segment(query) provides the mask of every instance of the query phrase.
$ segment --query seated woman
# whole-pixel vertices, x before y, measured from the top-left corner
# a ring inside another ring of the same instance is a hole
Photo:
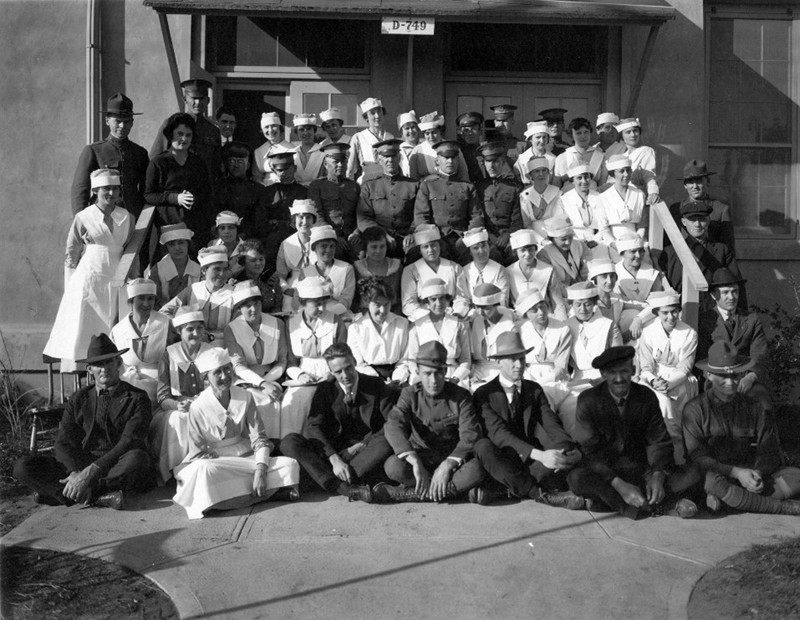
[[[554,412],[569,392],[567,384],[569,377],[569,360],[572,341],[572,336],[566,323],[550,317],[550,305],[540,290],[533,288],[523,292],[516,306],[516,312],[523,318],[517,325],[523,343],[527,351],[524,378],[534,381],[542,387]]]
[[[172,470],[182,462],[188,452],[188,434],[187,423],[189,406],[195,397],[205,388],[195,363],[199,354],[212,347],[206,340],[205,321],[202,311],[198,308],[184,306],[179,308],[171,323],[180,336],[180,341],[167,347],[159,362],[157,386],[157,407],[154,411],[149,433],[151,450],[158,467],[161,481],[168,481],[172,476]]]
[[[568,184],[570,180],[569,169],[576,165],[583,165],[587,167],[592,179],[592,185],[599,186],[604,183],[607,173],[604,166],[604,153],[599,147],[591,145],[592,131],[592,125],[588,119],[577,117],[571,120],[567,129],[573,137],[574,145],[569,147],[556,158],[554,173],[558,185],[563,188],[565,192],[569,189]]]
[[[641,125],[638,118],[627,118],[620,121],[616,128],[622,138],[627,150],[627,157],[631,160],[632,173],[631,182],[646,194],[647,205],[652,205],[659,201],[659,188],[656,178],[656,158],[654,149],[643,144],[641,138]]]
[[[445,117],[434,111],[420,117],[417,125],[424,138],[411,152],[409,156],[409,176],[414,180],[423,179],[430,175],[438,174],[436,165],[437,155],[434,145],[443,140],[443,130],[445,126]],[[462,152],[457,155],[458,162],[456,179],[460,181],[469,181],[467,164]]]
[[[498,376],[500,369],[498,363],[492,357],[495,347],[495,342],[500,334],[510,331],[514,331],[515,317],[513,311],[505,307],[503,290],[491,283],[483,283],[475,287],[472,294],[472,303],[476,310],[476,314],[472,319],[470,331],[472,358],[472,367],[470,381],[470,388],[473,392],[477,388]]]
[[[283,322],[273,316],[262,313],[260,290],[250,282],[244,282],[236,286],[233,295],[234,319],[225,327],[224,336],[225,347],[230,354],[239,385],[248,389],[252,395],[268,437],[277,438],[280,433],[280,410],[283,391],[279,382],[285,371],[287,362],[287,349]]]
[[[262,242],[257,239],[246,239],[240,243],[240,253],[237,259],[243,268],[239,273],[230,283],[235,286],[236,282],[250,281],[259,288],[261,294],[262,312],[269,313],[276,313],[281,311],[283,297],[277,275],[269,276],[266,270],[266,254]]]
[[[233,288],[227,283],[226,276],[228,261],[227,254],[222,250],[211,248],[202,248],[198,254],[203,280],[184,290],[161,308],[161,312],[173,317],[179,307],[188,305],[193,306],[200,306],[205,317],[206,329],[212,340],[219,340],[221,344],[225,326],[229,323],[231,317]]]
[[[536,244],[541,244],[546,241],[547,235],[544,229],[544,222],[553,217],[565,217],[559,187],[550,184],[550,172],[549,161],[543,157],[536,157],[529,160],[527,167],[529,176],[532,180],[532,184],[525,188],[520,195],[520,206],[524,228],[533,230]]]
[[[542,247],[536,255],[539,260],[551,266],[553,271],[551,287],[559,293],[553,296],[553,302],[563,301],[566,296],[566,288],[585,279],[587,272],[586,263],[591,256],[591,252],[584,242],[577,240],[574,235],[574,229],[570,221],[563,217],[548,219],[545,224],[545,231],[550,242]],[[556,318],[565,319],[564,308],[556,305]]]
[[[214,230],[217,236],[208,243],[208,247],[223,247],[228,255],[230,276],[235,278],[242,271],[242,267],[238,260],[241,250],[242,239],[239,235],[239,230],[243,219],[231,211],[222,211],[216,215]]]
[[[402,270],[402,263],[400,259],[387,257],[388,245],[386,231],[378,226],[371,226],[360,233],[365,252],[365,257],[353,263],[356,279],[356,298],[353,308],[355,312],[363,307],[363,302],[359,299],[360,283],[365,280],[374,277],[380,277],[385,283],[392,295],[392,312],[398,315],[401,311],[400,296],[400,281]]]
[[[133,219],[126,209],[117,206],[121,183],[118,171],[104,168],[91,172],[92,204],[75,215],[67,237],[64,277],[64,291],[50,336],[44,350],[44,355],[61,359],[61,373],[76,370],[76,360],[83,358],[93,334],[107,333],[116,321],[118,309],[118,294],[112,282],[124,248],[133,232]]]
[[[281,495],[280,499],[298,500],[299,466],[295,460],[285,457],[269,457],[275,446],[267,438],[252,397],[247,390],[233,385],[233,365],[227,352],[216,347],[204,352],[197,358],[197,369],[201,375],[206,375],[209,385],[190,406],[188,424],[189,452],[184,460],[175,470],[177,489],[172,501],[184,507],[190,519],[200,519],[208,509],[222,510],[240,508],[264,501],[274,496],[279,489],[289,487],[289,493]]]
[[[435,225],[422,225],[417,227],[414,236],[414,243],[420,248],[421,258],[406,267],[403,271],[401,279],[402,305],[403,314],[413,322],[424,316],[428,310],[420,293],[425,283],[431,279],[439,279],[443,281],[450,299],[454,301],[452,312],[462,317],[468,313],[469,307],[466,294],[462,289],[461,266],[447,259],[441,258],[441,233]]]
[[[516,251],[519,260],[506,268],[509,281],[510,292],[513,304],[520,298],[524,291],[534,288],[543,292],[557,316],[563,319],[567,317],[566,304],[563,298],[560,287],[554,286],[553,269],[550,265],[537,260],[536,234],[532,231],[524,229],[512,233],[510,240],[511,248]]]
[[[296,273],[295,282],[315,278],[329,284],[329,288],[331,296],[327,309],[337,316],[352,317],[350,310],[355,293],[355,274],[352,266],[341,260],[335,258],[337,243],[337,234],[330,225],[321,225],[311,229],[310,246],[316,260]],[[293,308],[296,312],[298,304],[294,303]]]
[[[420,346],[431,341],[439,341],[447,350],[447,366],[446,379],[468,389],[471,370],[471,354],[469,333],[467,324],[459,318],[448,312],[453,297],[445,281],[440,278],[431,278],[424,283],[420,289],[419,298],[427,311],[413,324],[409,336],[408,359],[412,360],[416,359]],[[410,384],[419,381],[416,363],[410,362],[411,372]]]
[[[147,392],[153,404],[157,399],[157,381],[159,361],[164,353],[168,343],[170,318],[153,310],[155,302],[156,284],[150,280],[140,278],[130,281],[126,288],[128,303],[132,311],[111,329],[110,337],[118,349],[128,349],[122,357],[123,367],[121,379]]]
[[[161,228],[160,244],[165,246],[167,254],[154,265],[145,270],[144,277],[156,282],[156,307],[162,307],[166,302],[175,297],[184,290],[201,279],[201,272],[200,265],[189,258],[190,242],[194,234],[185,224],[181,223],[166,225]]]
[[[597,218],[598,234],[604,243],[611,245],[625,233],[633,233],[638,234],[643,238],[646,234],[648,224],[644,193],[631,183],[632,174],[631,161],[626,155],[612,155],[607,161],[606,166],[613,184],[601,193],[598,205]]]
[[[651,292],[663,291],[670,287],[663,274],[650,263],[643,239],[636,234],[625,233],[615,243],[623,259],[614,266],[617,277],[615,292],[625,304],[619,323],[620,328],[625,342],[637,339],[641,334],[642,328],[653,320],[647,301]]]
[[[289,287],[289,281],[293,274],[316,261],[311,248],[311,230],[317,220],[317,213],[315,203],[310,198],[309,199],[295,200],[290,208],[291,223],[297,231],[282,241],[277,254],[275,272],[279,279],[283,293],[287,296],[292,296],[294,291]]]
[[[322,353],[335,342],[346,342],[346,330],[340,318],[326,309],[330,296],[329,285],[325,285],[319,278],[307,278],[297,283],[296,287],[300,310],[289,318],[287,323],[288,339],[288,354],[286,374],[294,385],[285,391],[282,404],[280,437],[293,433],[300,433],[308,413],[315,385],[331,376],[327,363]]]
[[[683,460],[682,411],[686,403],[698,394],[698,382],[692,372],[698,340],[698,333],[679,318],[681,310],[680,294],[672,292],[653,292],[648,299],[649,308],[657,319],[645,327],[637,343],[637,366],[639,370],[639,382],[647,384],[655,391],[667,429],[673,440],[676,462],[680,464]]]
[[[391,312],[390,308],[393,302],[393,292],[386,281],[379,277],[373,276],[360,282],[360,297],[364,312],[348,327],[347,342],[357,363],[357,370],[363,374],[373,376],[379,376],[387,382],[407,383],[410,375],[407,350],[410,326],[406,319]]]
[[[462,268],[462,283],[461,287],[471,299],[475,287],[482,283],[490,283],[495,285],[502,291],[503,295],[501,305],[508,307],[509,301],[509,280],[505,268],[499,263],[490,258],[489,233],[484,227],[469,229],[464,235],[463,240],[464,244],[469,250],[473,260]]]
[[[156,207],[158,222],[162,225],[183,222],[194,232],[197,243],[202,246],[209,242],[214,210],[212,188],[208,167],[201,157],[190,151],[196,125],[194,118],[186,113],[176,113],[168,118],[162,131],[169,144],[168,149],[157,155],[150,161],[146,174],[145,201]]]
[[[590,249],[595,247],[599,241],[597,220],[600,195],[592,186],[592,174],[587,164],[577,164],[567,170],[568,177],[573,186],[561,196],[562,205],[565,216],[569,219],[573,226],[575,238],[585,242]]]
[[[615,288],[617,281],[617,276],[614,263],[601,259],[588,262],[588,278],[596,287],[598,296],[597,305],[597,310],[601,315],[614,321],[619,329],[619,322],[626,305],[615,293]]]

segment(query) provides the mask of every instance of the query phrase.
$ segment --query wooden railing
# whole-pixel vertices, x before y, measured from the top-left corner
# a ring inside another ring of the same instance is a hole
[[[694,255],[689,249],[666,204],[662,201],[650,207],[649,240],[651,251],[655,250],[659,251],[663,250],[663,240],[665,232],[669,239],[682,265],[682,320],[697,330],[699,306],[699,292],[708,290],[708,283],[697,263]]]
[[[111,285],[118,290],[118,318],[127,314],[126,280],[137,276],[139,272],[139,263],[138,259],[141,249],[147,238],[147,233],[151,226],[156,208],[152,206],[145,206],[137,220],[133,235],[125,247]]]

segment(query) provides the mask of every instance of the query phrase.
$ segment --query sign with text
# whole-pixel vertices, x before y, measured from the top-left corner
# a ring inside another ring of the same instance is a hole
[[[382,19],[381,30],[382,34],[411,35],[433,35],[435,27],[435,19],[428,17],[417,17],[409,16],[407,17],[385,17]]]

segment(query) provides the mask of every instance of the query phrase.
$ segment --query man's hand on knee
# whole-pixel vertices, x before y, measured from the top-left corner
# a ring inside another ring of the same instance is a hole
[[[100,474],[100,468],[93,464],[91,464],[82,470],[72,472],[65,478],[58,481],[66,485],[62,493],[66,498],[76,502],[88,502],[91,498],[93,488],[96,480]]]
[[[638,487],[625,481],[618,477],[612,480],[611,485],[614,489],[622,498],[625,503],[638,508],[644,505],[646,501],[644,496]]]

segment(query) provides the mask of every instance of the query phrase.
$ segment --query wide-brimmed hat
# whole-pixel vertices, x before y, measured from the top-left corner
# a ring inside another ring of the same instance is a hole
[[[420,365],[441,369],[447,367],[447,350],[439,341],[430,341],[420,345],[415,362]]]
[[[746,280],[736,276],[727,268],[718,268],[713,274],[708,286],[712,288],[724,286],[729,286],[734,284],[741,285],[745,284]]]
[[[133,103],[127,96],[120,92],[117,92],[110,97],[107,101],[106,109],[102,111],[105,115],[120,118],[130,118],[135,115],[141,115],[142,113],[133,112]]]
[[[635,356],[636,351],[634,347],[625,345],[626,346],[615,346],[607,349],[592,360],[592,367],[601,370],[617,363],[631,359]]]
[[[719,340],[713,344],[709,349],[707,359],[697,362],[696,365],[699,369],[717,375],[731,375],[741,373],[753,367],[755,362],[749,357],[744,355],[740,355],[736,347],[726,340]]]
[[[87,351],[86,358],[78,360],[76,362],[90,365],[97,362],[104,361],[121,356],[130,349],[127,348],[119,350],[108,335],[104,333],[100,333],[91,337],[90,343]]]
[[[520,334],[515,331],[509,331],[503,333],[498,336],[488,355],[489,357],[493,358],[518,357],[526,354],[532,348],[526,348],[523,344]]]
[[[201,352],[196,358],[195,365],[200,374],[204,374],[221,367],[232,363],[230,356],[226,350],[218,347],[211,347]]]
[[[515,311],[518,315],[523,316],[531,309],[540,303],[548,301],[540,289],[535,287],[523,291],[515,303]]]
[[[716,174],[716,172],[708,171],[706,162],[698,159],[694,159],[687,162],[683,170],[683,176],[678,179],[685,181],[691,178],[706,177]]]

